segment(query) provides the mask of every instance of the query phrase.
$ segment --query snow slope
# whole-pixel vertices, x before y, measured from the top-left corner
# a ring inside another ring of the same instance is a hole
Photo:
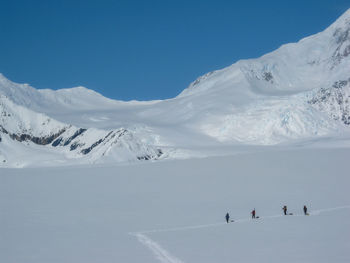
[[[14,103],[6,97],[0,95],[0,161],[2,166],[14,167],[52,165],[68,164],[73,163],[95,163],[101,161],[117,161],[121,162],[125,161],[146,160],[159,158],[163,153],[160,149],[142,142],[133,132],[123,128],[112,130],[104,130],[93,128],[79,128],[59,122],[43,114],[34,112],[24,107]]]
[[[233,145],[231,153],[236,152],[236,147],[243,145],[261,145],[296,144],[300,141],[308,140],[312,142],[324,138],[343,138],[350,137],[350,9],[324,31],[305,38],[296,43],[284,44],[278,49],[257,59],[241,60],[226,68],[208,73],[200,77],[175,98],[161,101],[139,102],[135,101],[127,102],[111,100],[91,90],[82,87],[62,90],[37,90],[26,84],[15,84],[0,74],[0,94],[4,95],[15,104],[45,115],[60,123],[86,129],[91,128],[104,131],[126,129],[138,140],[137,145],[143,144],[146,148],[163,149],[170,149],[167,158],[183,158],[216,155],[222,155],[228,145]],[[17,127],[19,121],[13,118],[5,124]],[[48,129],[46,133],[54,133],[54,130]],[[38,133],[43,126],[33,125],[39,128]],[[139,155],[134,154],[134,160]]]
[[[67,89],[56,90],[44,89],[38,90],[27,84],[18,84],[9,80],[2,74],[0,74],[0,92],[17,104],[21,105],[36,111],[42,112],[53,110],[68,109],[72,109],[76,108],[85,110],[90,109],[94,109],[98,104],[98,107],[107,107],[113,105],[117,105],[122,102],[115,101],[107,98],[96,92],[83,87],[78,87]]]
[[[166,162],[144,163],[125,166],[108,165],[75,167],[0,169],[0,261],[8,263],[103,262],[147,263],[202,262],[252,262],[273,263],[277,262],[340,263],[349,262],[350,234],[350,215],[348,163],[349,149],[300,149],[269,150],[260,153]],[[254,221],[250,217],[250,212],[254,207],[261,218]],[[293,216],[282,216],[282,205],[286,205]],[[227,211],[236,222],[226,224],[224,217]],[[304,204],[309,208],[310,216],[301,215]]]

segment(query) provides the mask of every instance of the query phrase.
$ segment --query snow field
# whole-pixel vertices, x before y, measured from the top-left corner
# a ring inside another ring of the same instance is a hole
[[[329,215],[324,223],[322,220],[313,220],[306,219],[298,220],[298,217],[307,217],[303,214],[295,214],[286,216],[279,214],[280,215],[264,216],[254,220],[250,218],[238,219],[228,224],[224,222],[213,224],[188,226],[176,228],[150,230],[137,233],[129,233],[136,237],[145,246],[149,249],[160,262],[166,263],[184,262],[172,255],[158,243],[150,238],[150,235],[156,236],[157,240],[162,239],[161,233],[168,232],[181,232],[172,234],[178,239],[185,243],[187,238],[191,244],[190,249],[187,251],[192,258],[191,262],[217,262],[215,261],[232,262],[233,258],[241,262],[250,262],[261,260],[263,253],[263,259],[267,262],[278,262],[286,260],[285,256],[281,253],[275,253],[275,250],[281,251],[285,250],[289,260],[293,259],[297,262],[307,260],[307,262],[346,262],[348,258],[343,252],[348,248],[349,242],[347,236],[348,232],[344,231],[340,228],[333,228]],[[323,240],[324,231],[320,231],[320,224],[332,229],[334,238],[341,238],[343,242],[341,247],[335,250],[327,247],[328,242]],[[305,233],[301,233],[298,228],[301,224],[308,228],[308,232],[312,232],[313,237],[318,241],[314,249],[310,243],[305,246],[305,242],[299,245],[294,243],[296,239],[305,237]],[[340,216],[346,217],[350,215],[350,206],[345,206],[316,210],[309,214],[311,216],[318,216],[322,213],[336,212],[339,217],[338,210],[342,210]],[[235,238],[229,242],[221,245],[214,255],[206,251],[211,251],[213,247],[216,247],[216,241],[212,241],[211,237],[219,234],[222,236],[233,234]],[[197,245],[196,241],[191,239],[198,234],[202,236],[197,252],[193,253]],[[172,242],[168,234],[164,242],[169,247],[176,247]],[[219,229],[211,230],[207,228],[225,227],[226,225],[236,229]],[[260,222],[275,219],[285,220],[288,222]],[[252,253],[249,247],[258,247],[259,253]],[[248,226],[240,226],[241,222],[249,224]],[[230,250],[230,246],[235,252],[233,255]],[[324,251],[318,251],[321,247]],[[319,222],[315,226],[315,221]],[[266,246],[267,242],[271,246]],[[195,230],[201,230],[199,233]],[[276,227],[279,228],[276,232]]]
[[[0,262],[32,263],[51,262],[206,262],[305,262],[349,262],[348,251],[350,247],[349,194],[348,158],[350,149],[299,149],[284,151],[267,151],[263,153],[248,153],[241,155],[177,161],[167,161],[124,166],[108,166],[45,168],[0,169]],[[307,205],[313,215],[300,217],[303,205]],[[293,216],[282,216],[282,205],[287,205]],[[253,207],[261,218],[253,221],[249,217]],[[226,224],[224,220],[227,211],[235,223]]]

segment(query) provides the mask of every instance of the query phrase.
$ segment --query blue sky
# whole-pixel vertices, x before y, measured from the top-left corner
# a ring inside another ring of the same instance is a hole
[[[89,0],[81,1],[42,1],[34,0],[30,1],[2,0],[0,4],[0,72],[12,81],[28,83],[37,88],[46,88],[57,89],[84,86],[111,98],[125,100],[143,100],[173,98],[199,76],[213,70],[223,68],[241,59],[258,57],[277,48],[282,44],[297,41],[306,36],[322,31],[350,7],[350,0],[345,0],[243,1],[204,0],[198,1],[166,0],[132,1],[93,1]]]

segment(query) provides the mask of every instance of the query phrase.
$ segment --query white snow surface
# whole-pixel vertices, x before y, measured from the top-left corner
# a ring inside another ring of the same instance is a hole
[[[67,150],[61,151],[46,144],[44,151],[51,151],[54,157],[50,165],[112,161],[123,161],[137,160],[140,155],[156,157],[161,149],[163,159],[199,157],[230,154],[240,152],[242,145],[274,145],[281,144],[298,145],[300,141],[318,142],[322,139],[337,141],[340,137],[343,141],[350,136],[350,9],[324,31],[305,38],[296,43],[283,45],[278,49],[257,59],[241,60],[226,68],[205,74],[196,80],[178,96],[167,100],[143,102],[135,101],[125,102],[108,99],[93,91],[83,87],[59,90],[38,90],[26,84],[18,84],[10,81],[0,74],[0,105],[3,111],[9,112],[11,116],[2,116],[2,125],[4,129],[22,134],[30,131],[32,135],[41,136],[55,134],[63,128],[68,126],[66,140],[69,132],[72,136],[80,128],[89,130],[77,138],[79,145],[91,145],[103,138],[111,131],[128,130],[128,143],[113,147],[117,152],[103,159],[105,151],[92,150],[86,158],[81,158],[76,162],[78,155]],[[7,157],[0,165],[9,167],[20,166],[7,159],[15,160],[17,156],[4,151],[5,147],[12,148],[18,144],[4,138],[0,144],[0,158]],[[29,142],[27,157],[23,159],[27,166],[37,166],[37,162],[31,161],[33,145]],[[0,133],[1,138],[8,136]]]
[[[279,262],[340,263],[350,262],[350,200],[349,196],[350,114],[350,9],[325,31],[285,46],[260,58],[240,61],[226,68],[206,74],[195,81],[177,97],[169,100],[144,102],[133,101],[129,102],[115,101],[82,87],[62,90],[37,90],[26,84],[15,84],[0,74],[0,263],[39,263],[114,262],[137,263],[246,262],[275,263]],[[284,204],[293,215],[281,215]],[[259,219],[251,220],[250,213],[255,208]],[[309,208],[310,216],[303,215],[302,209],[305,204]],[[225,212],[229,212],[233,222],[225,223]]]
[[[349,263],[350,233],[350,212],[348,160],[350,155],[350,148],[284,149],[271,148],[259,153],[249,153],[232,156],[168,161],[130,165],[106,165],[42,168],[0,169],[0,262],[8,263],[103,262],[147,263],[214,262],[259,262],[263,263],[292,262],[320,263],[324,262]],[[291,216],[283,216],[282,205],[287,205]],[[302,209],[305,204],[309,208],[310,217],[303,215]],[[224,217],[227,211],[234,222],[227,224]],[[251,219],[250,212],[255,208],[259,219]]]

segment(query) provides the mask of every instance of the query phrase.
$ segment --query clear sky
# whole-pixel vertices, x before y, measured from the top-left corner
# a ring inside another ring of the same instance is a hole
[[[241,59],[258,57],[277,48],[282,44],[295,41],[323,30],[333,22],[350,7],[350,0],[250,0],[240,1],[206,0],[194,1],[170,0],[126,1],[92,0],[79,1],[69,0],[22,0],[0,0],[0,72],[13,81],[21,83],[28,83],[36,88],[46,88],[57,89],[84,86],[111,98],[125,100],[145,100],[170,98],[177,95],[199,76],[213,70],[223,68]]]

